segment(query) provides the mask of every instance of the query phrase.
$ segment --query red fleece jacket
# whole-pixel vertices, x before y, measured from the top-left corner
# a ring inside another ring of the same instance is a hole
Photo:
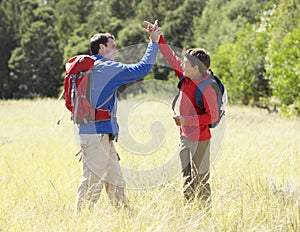
[[[216,93],[210,85],[206,87],[203,93],[203,99],[205,110],[204,114],[200,114],[200,110],[196,103],[194,95],[197,87],[199,83],[209,78],[210,74],[208,71],[207,74],[200,80],[192,80],[185,76],[182,84],[180,88],[179,107],[179,115],[184,116],[185,118],[185,125],[180,127],[180,134],[192,140],[199,141],[207,140],[211,138],[211,133],[210,129],[208,125],[217,120],[218,118],[218,110]],[[167,43],[161,35],[159,43],[159,48],[162,54],[169,64],[170,66],[175,72],[179,79],[183,77],[182,61],[177,56],[171,48]]]

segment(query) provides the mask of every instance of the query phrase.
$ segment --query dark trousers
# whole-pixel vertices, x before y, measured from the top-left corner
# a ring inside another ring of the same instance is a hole
[[[185,199],[189,201],[194,199],[196,196],[202,202],[207,203],[211,203],[211,190],[209,182],[210,152],[210,140],[200,141],[196,141],[190,140],[183,136],[180,136],[180,152],[181,168],[183,176],[184,182],[184,195]]]

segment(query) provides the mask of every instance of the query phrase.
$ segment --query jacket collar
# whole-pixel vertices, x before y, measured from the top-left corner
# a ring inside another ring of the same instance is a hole
[[[100,55],[92,55],[92,58],[96,61],[97,60],[108,61],[110,60],[105,57]]]

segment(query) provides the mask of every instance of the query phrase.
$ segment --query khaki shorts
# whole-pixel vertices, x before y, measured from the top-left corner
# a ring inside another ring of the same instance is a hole
[[[77,214],[82,209],[84,204],[87,203],[89,208],[93,207],[100,197],[101,192],[104,186],[112,205],[119,207],[123,206],[128,208],[129,204],[128,200],[124,193],[125,181],[124,181],[119,163],[119,157],[116,151],[113,143],[108,134],[101,135],[97,134],[81,134],[79,137],[79,141],[83,154],[82,158],[83,166],[83,172],[81,181],[78,188],[76,203],[76,208]]]
[[[108,134],[81,134],[79,140],[80,145],[83,153],[82,161],[84,166],[85,166],[97,176],[104,181],[117,186],[121,187],[125,187],[125,182],[123,178],[119,162],[119,157],[117,153],[114,145]]]

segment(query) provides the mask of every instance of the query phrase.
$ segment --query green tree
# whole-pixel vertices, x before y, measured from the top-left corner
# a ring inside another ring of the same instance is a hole
[[[232,65],[231,69],[235,76],[231,78],[237,78],[238,82],[236,87],[239,92],[238,98],[242,100],[242,104],[247,105],[250,103],[257,103],[261,97],[267,96],[269,94],[269,90],[268,81],[265,77],[265,59],[267,46],[268,42],[264,32],[258,32],[255,27],[249,24],[244,31],[237,34],[237,40],[235,46],[234,53],[232,57]]]
[[[176,9],[181,5],[182,5],[182,1],[180,0],[164,0],[166,1],[154,0],[151,1],[147,0],[142,0],[135,9],[136,13],[136,21],[138,22],[142,22],[145,20],[152,22],[157,19],[164,28],[165,24],[165,18],[167,13]]]
[[[134,18],[136,15],[136,9],[141,0],[129,0],[125,1],[115,0],[111,0],[106,2],[107,6],[107,13],[108,13],[110,17],[114,17],[116,18],[125,20]]]
[[[8,76],[9,72],[8,67],[8,61],[10,54],[11,40],[10,35],[8,30],[7,19],[7,18],[1,6],[0,7],[0,21],[2,22],[0,25],[0,49],[1,53],[0,66],[0,98],[4,98],[8,97],[9,93],[8,88]]]
[[[248,24],[245,29],[237,33],[235,43],[220,45],[216,53],[212,57],[212,63],[220,77],[225,81],[231,102],[240,103],[245,105],[263,102],[265,103],[271,95],[271,86],[265,70],[266,62],[265,58],[267,54],[268,45],[270,38],[268,31],[270,26],[268,25],[270,12],[266,10],[263,17],[261,17],[260,22],[253,24]]]
[[[195,43],[194,43],[193,39],[194,35],[194,25],[195,19],[199,17],[202,13],[205,5],[205,1],[193,0],[187,0],[177,8],[173,10],[166,12],[166,18],[165,16],[163,27],[166,38],[168,38],[168,42],[173,45],[181,48],[186,47],[193,47]]]
[[[10,80],[9,75],[8,61],[11,55],[12,50],[19,46],[19,42],[21,34],[20,33],[21,11],[22,13],[21,6],[22,0],[8,0],[1,2],[0,7],[2,9],[0,15],[1,21],[0,46],[1,60],[0,58],[1,68],[1,79],[0,83],[1,92],[0,97],[5,98],[12,98],[14,92],[16,88],[15,83]]]
[[[215,72],[225,82],[228,92],[230,101],[235,103],[250,104],[265,101],[270,103],[274,98],[284,112],[299,114],[299,10],[300,0],[271,0],[267,1],[253,0],[233,0],[229,1],[213,0],[204,1],[200,0],[167,0],[163,1],[155,0],[130,0],[126,1],[110,0],[53,0],[49,1],[41,0],[0,0],[0,51],[2,56],[0,60],[0,98],[46,96],[55,96],[62,84],[62,80],[64,63],[73,55],[89,53],[89,39],[94,33],[109,32],[115,35],[119,53],[118,60],[125,62],[135,62],[141,57],[148,40],[148,34],[142,32],[143,20],[153,21],[157,19],[169,44],[178,48],[177,55],[183,55],[179,52],[182,48],[203,47],[212,54],[212,68]],[[152,73],[148,78],[156,78],[166,80],[174,74],[167,68],[163,66],[154,66]],[[158,63],[163,62],[158,55]]]
[[[48,96],[56,96],[61,82],[60,78],[62,70],[62,53],[58,47],[58,39],[54,24],[54,12],[52,8],[46,7],[35,8],[33,4],[32,11],[28,10],[32,16],[32,21],[26,21],[31,24],[28,26],[27,31],[22,34],[21,42],[21,46],[16,48],[13,52],[9,61],[10,75],[11,80],[15,83],[16,87],[13,98],[14,97],[18,98],[23,97]],[[24,13],[23,17],[26,17]]]
[[[14,42],[20,38],[19,28],[20,26],[22,10],[21,8],[22,2],[22,0],[6,0],[1,3],[4,13],[6,16],[6,20],[8,21],[1,21],[1,23],[4,22],[7,26],[7,32],[8,30],[11,36],[9,37],[12,38],[13,42]]]
[[[97,9],[92,6],[99,2],[88,0],[84,0],[80,1],[74,0],[60,0],[55,7],[55,11],[57,19],[56,25],[62,49],[68,44],[70,36],[73,34],[74,30],[77,30],[80,26],[88,21],[89,17],[93,17],[92,16],[91,12]]]
[[[300,0],[282,0],[274,10],[271,20],[271,42],[270,40],[267,61],[267,73],[272,83],[273,93],[276,98],[279,102],[281,110],[288,115],[300,113],[300,97],[299,93],[300,81],[300,74],[299,70],[300,62],[299,58],[300,56],[300,50],[299,43],[300,39],[299,28],[300,19],[299,14],[299,8]]]
[[[222,82],[224,82],[226,89],[228,93],[228,100],[231,102],[238,102],[239,100],[239,90],[235,87],[239,86],[238,79],[234,77],[236,76],[231,67],[233,66],[232,61],[233,63],[232,56],[233,56],[234,44],[231,43],[225,44],[219,46],[217,52],[211,55],[211,67],[213,71],[217,76],[221,78]]]
[[[195,25],[194,29],[195,31],[194,38],[196,46],[200,46],[206,48],[209,52],[213,53],[217,50],[218,46],[222,44],[233,43],[236,38],[236,33],[241,30],[245,27],[247,23],[253,24],[259,20],[260,13],[264,7],[265,2],[258,0],[233,0],[229,1],[215,0],[209,0],[206,4],[205,8],[201,17],[195,19],[194,25]]]

